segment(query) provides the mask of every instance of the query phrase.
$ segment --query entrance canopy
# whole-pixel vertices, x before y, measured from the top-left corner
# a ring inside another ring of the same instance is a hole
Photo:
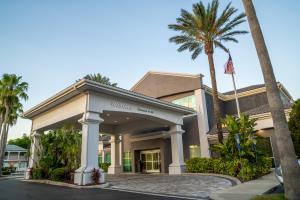
[[[100,132],[119,134],[132,132],[133,133],[144,132],[148,129],[162,128],[174,125],[183,125],[182,116],[194,113],[191,109],[149,97],[123,89],[98,83],[90,80],[83,79],[34,107],[24,113],[24,117],[32,120],[32,131],[43,131],[57,128],[64,124],[72,124],[79,125],[78,120],[87,112],[98,113],[103,121],[100,127]]]
[[[123,89],[98,83],[90,80],[83,79],[43,102],[24,113],[24,117],[32,120],[32,133],[33,141],[31,147],[29,166],[26,177],[30,177],[30,169],[36,167],[38,160],[38,153],[40,142],[39,136],[45,131],[58,128],[66,124],[72,124],[82,129],[81,166],[75,172],[74,183],[81,185],[92,184],[92,171],[99,168],[98,161],[99,132],[105,133],[111,135],[111,163],[108,172],[113,174],[121,172],[121,166],[119,153],[120,135],[125,134],[130,134],[139,135],[155,131],[162,131],[171,138],[172,162],[169,166],[169,173],[178,174],[185,170],[185,166],[183,157],[182,138],[181,134],[184,132],[181,128],[183,121],[183,116],[195,113],[191,109],[149,97]],[[101,174],[99,182],[104,182],[104,174]]]

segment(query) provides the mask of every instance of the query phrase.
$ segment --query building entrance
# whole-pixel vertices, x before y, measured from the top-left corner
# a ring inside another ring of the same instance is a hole
[[[160,155],[160,151],[158,148],[157,150],[153,150],[141,151],[140,154],[141,157],[140,157],[142,164],[142,172],[147,173],[159,173],[160,171],[161,162]]]

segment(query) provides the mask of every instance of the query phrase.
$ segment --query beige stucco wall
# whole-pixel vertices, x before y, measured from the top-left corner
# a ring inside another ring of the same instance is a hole
[[[86,105],[86,94],[81,94],[77,96],[53,108],[36,116],[32,119],[32,128],[33,132],[35,130],[47,128],[49,126],[59,122],[84,113]]]

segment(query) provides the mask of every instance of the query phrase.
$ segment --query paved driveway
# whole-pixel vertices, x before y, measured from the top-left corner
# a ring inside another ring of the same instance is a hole
[[[49,185],[36,183],[24,182],[20,180],[12,179],[4,179],[0,178],[0,200],[91,200],[95,199],[104,200],[150,200],[175,200],[178,198],[172,198],[156,196],[140,194],[125,192],[95,188],[96,189],[77,189],[65,187]]]
[[[204,199],[208,199],[211,194],[216,191],[231,187],[234,183],[227,179],[220,177],[209,175],[192,174],[178,175],[156,174],[158,175],[126,174],[122,174],[120,175],[107,175],[107,182],[110,183],[110,188],[117,189],[142,192],[145,193],[173,195],[184,197],[194,197]]]

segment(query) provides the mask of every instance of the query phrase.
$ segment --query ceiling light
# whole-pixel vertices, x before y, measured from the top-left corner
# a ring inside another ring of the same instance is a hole
[[[130,118],[131,117],[126,117],[126,120],[129,120]]]
[[[114,121],[116,123],[119,121]]]
[[[105,115],[108,117],[111,115],[108,113]]]

